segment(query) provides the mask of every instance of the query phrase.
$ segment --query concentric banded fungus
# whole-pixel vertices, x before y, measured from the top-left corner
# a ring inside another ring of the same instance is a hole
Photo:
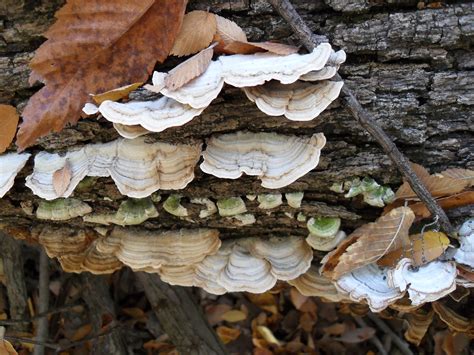
[[[297,54],[282,56],[269,53],[258,53],[251,55],[238,55],[222,56],[218,59],[222,64],[222,74],[225,82],[236,87],[246,87],[260,85],[269,80],[277,80],[284,84],[289,84],[295,82],[302,75],[314,70],[319,70],[323,68],[331,55],[332,50],[330,44],[324,43],[314,49],[312,53],[303,55]]]
[[[175,195],[170,195],[163,204],[163,208],[169,213],[175,216],[180,217],[186,217],[188,216],[188,212],[186,208],[180,204],[180,201],[182,197],[183,196],[174,194]]]
[[[450,262],[432,261],[413,270],[411,259],[404,258],[397,264],[396,268],[388,271],[388,286],[397,288],[402,292],[407,290],[413,305],[419,305],[426,302],[432,302],[452,292],[456,287],[456,276],[457,274],[455,262]]]
[[[36,217],[39,219],[60,221],[82,216],[92,212],[92,208],[87,204],[77,199],[70,198],[68,199],[58,199],[51,201],[41,201],[36,211]]]
[[[207,148],[203,153],[204,161],[200,166],[201,170],[217,177],[234,179],[238,178],[244,173],[259,177],[262,181],[262,186],[268,188],[280,188],[290,184],[316,167],[319,162],[320,152],[327,141],[322,133],[315,134],[310,138],[301,138],[294,136],[286,136],[273,133],[261,133],[239,132],[234,134],[229,134],[213,137],[207,142]]]
[[[305,241],[314,249],[321,251],[330,251],[338,246],[341,241],[345,239],[347,235],[344,231],[338,231],[335,235],[328,237],[320,237],[313,234],[309,234]]]
[[[283,203],[282,200],[282,194],[278,193],[276,194],[268,194],[258,195],[257,199],[259,203],[259,204],[258,208],[265,209],[271,209],[275,208],[279,206]]]
[[[343,85],[342,81],[322,81],[315,84],[304,82],[295,82],[294,84],[284,85],[277,82],[270,82],[260,86],[243,88],[249,100],[256,103],[257,107],[263,112],[270,116],[279,116],[283,115],[287,118],[294,121],[309,121],[315,118],[329,106],[339,95]]]
[[[173,145],[165,143],[146,144],[143,138],[132,140],[119,139],[105,144],[87,145],[81,149],[69,152],[64,156],[42,152],[36,155],[34,171],[26,180],[26,185],[37,195],[48,200],[70,196],[77,185],[85,176],[111,177],[115,182],[120,192],[125,195],[138,198],[146,197],[158,189],[183,189],[194,177],[194,168],[200,156],[200,144],[190,145]],[[67,163],[70,167],[72,177],[64,193],[59,197],[53,186],[53,176],[55,172],[63,168]]]
[[[298,278],[288,281],[289,284],[297,288],[298,291],[303,295],[308,297],[313,296],[321,297],[327,300],[334,302],[338,302],[349,299],[343,294],[339,293],[334,284],[331,280],[319,274],[319,272],[316,266],[312,265],[307,272],[299,276]]]
[[[170,127],[180,126],[190,121],[195,117],[201,114],[205,107],[196,109],[188,105],[179,103],[179,102],[165,96],[153,101],[146,101],[142,102],[134,101],[122,103],[106,100],[99,107],[99,111],[108,121],[125,125],[139,125],[152,132],[160,132]]]
[[[158,272],[162,281],[166,282],[172,285],[178,285],[190,287],[194,285],[195,269],[195,265],[193,264],[191,265],[162,265]]]
[[[134,139],[147,134],[151,132],[139,125],[125,125],[117,123],[112,124],[116,130],[119,134],[121,136],[127,139]]]
[[[330,56],[327,62],[325,67],[319,70],[311,71],[303,75],[298,79],[306,81],[316,81],[329,79],[333,77],[337,72],[341,64],[343,64],[346,60],[346,53],[342,50],[335,52],[333,51]]]
[[[341,185],[335,183],[331,188],[331,190],[336,192],[343,193],[344,189],[349,191],[343,197],[349,198],[357,196],[362,194],[364,198],[364,202],[370,205],[377,207],[383,207],[387,204],[391,203],[395,199],[395,195],[391,188],[389,187],[379,185],[374,179],[365,177],[365,178],[361,180],[358,177],[350,181],[346,181],[343,185],[343,189],[339,190]]]
[[[199,212],[199,217],[202,218],[206,218],[216,213],[217,213],[217,208],[215,203],[209,199],[207,198],[194,198],[189,201],[192,203],[204,205],[206,206],[206,209]]]
[[[130,225],[137,225],[142,223],[151,218],[158,217],[158,212],[155,206],[149,197],[144,199],[129,199],[121,203],[119,208],[116,213],[108,214],[96,214],[84,216],[83,219],[86,222],[104,224],[106,225],[111,224],[115,224],[123,226]]]
[[[194,285],[201,287],[210,293],[221,294],[227,292],[233,292],[246,291],[256,293],[262,293],[273,287],[278,279],[287,280],[298,277],[309,268],[312,258],[311,250],[300,237],[290,237],[286,238],[271,238],[267,240],[252,238],[225,241],[217,254],[206,257],[196,268],[196,274]]]
[[[166,77],[166,73],[155,72],[153,75],[153,86],[146,88],[153,91],[158,91],[165,96],[192,107],[196,109],[206,108],[218,95],[222,89],[224,82],[222,75],[222,65],[220,61],[211,61],[211,63],[203,74],[176,90],[171,90],[165,87],[164,81]]]
[[[286,193],[285,196],[289,206],[293,208],[300,208],[304,196],[304,192],[295,192],[291,193]]]
[[[198,229],[161,232],[156,232],[115,228],[111,234],[106,240],[106,244],[99,247],[102,252],[109,252],[115,256],[126,265],[135,270],[159,269],[162,265],[173,266],[180,266],[194,264],[201,262],[207,255],[211,255],[217,252],[221,244],[218,231],[209,229]]]
[[[237,214],[239,215],[234,215],[233,218],[237,220],[242,224],[240,225],[250,225],[256,222],[256,218],[255,217],[253,214]]]
[[[474,268],[474,219],[469,219],[463,223],[459,230],[460,242],[461,246],[456,251],[454,258],[458,263],[470,266],[472,268]]]
[[[18,173],[25,165],[31,154],[22,154],[10,153],[6,154],[0,155],[0,198],[4,196],[10,189],[13,186],[15,177]]]
[[[338,231],[341,225],[341,218],[323,217],[317,217],[315,218],[310,218],[307,223],[307,227],[310,233],[316,236],[324,238],[334,236]]]
[[[217,200],[217,205],[220,215],[224,217],[233,216],[241,214],[246,212],[247,210],[245,203],[241,197],[232,197],[228,198]]]
[[[387,269],[378,267],[376,264],[369,264],[369,265],[356,269],[349,273],[343,275],[335,284],[338,291],[347,294],[351,300],[357,302],[366,301],[373,312],[379,312],[386,308],[390,304],[403,297],[404,292],[400,292],[397,288],[390,287],[387,281]]]

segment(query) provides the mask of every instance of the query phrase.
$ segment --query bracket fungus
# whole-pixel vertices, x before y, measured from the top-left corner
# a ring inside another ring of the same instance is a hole
[[[244,172],[248,175],[257,176],[261,179],[263,187],[274,189],[281,188],[290,184],[307,173],[318,165],[321,150],[327,141],[322,133],[315,134],[310,138],[302,138],[295,136],[288,136],[271,133],[236,132],[238,133],[228,134],[210,138],[207,143],[207,148],[203,153],[204,160],[200,167],[202,171],[220,178],[227,178],[234,179],[239,178]]]
[[[293,121],[309,121],[315,118],[329,106],[339,95],[343,85],[343,81],[322,81],[315,84],[307,82],[298,82],[288,85],[284,85],[277,82],[269,82],[259,86],[242,88],[250,102],[255,102],[258,108],[263,112],[270,116],[279,116],[283,115],[287,118]]]
[[[313,296],[321,297],[327,300],[334,302],[338,302],[346,300],[350,300],[346,296],[338,291],[333,282],[329,279],[319,274],[319,272],[316,266],[312,265],[308,270],[308,271],[301,275],[297,279],[289,280],[288,283],[296,288],[302,295],[310,297]]]
[[[279,206],[283,203],[282,200],[282,196],[281,192],[276,194],[265,194],[259,195],[258,194],[257,199],[259,203],[258,208],[263,209],[271,209],[275,208]]]
[[[137,225],[142,223],[151,218],[158,217],[158,211],[150,198],[145,198],[143,199],[129,199],[121,203],[120,207],[115,213],[103,214],[93,214],[82,217],[85,222],[104,224],[106,225],[113,224],[122,226],[131,225]]]
[[[268,53],[258,53],[250,55],[239,55],[222,56],[218,58],[222,65],[222,74],[225,82],[236,87],[246,87],[260,85],[266,81],[277,80],[284,84],[290,84],[298,80],[300,76],[314,70],[319,70],[323,68],[327,62],[332,52],[331,44],[323,43],[316,47],[311,53],[302,55],[296,53],[284,56]]]
[[[121,136],[124,138],[129,139],[134,139],[147,134],[151,132],[139,125],[125,125],[117,123],[112,124],[116,130],[119,134]]]
[[[474,219],[471,218],[465,221],[460,228],[458,232],[460,241],[460,248],[456,250],[454,258],[458,263],[466,265],[474,269]]]
[[[398,288],[392,287],[388,284],[387,277],[387,273],[388,269],[379,267],[375,264],[370,264],[345,274],[338,279],[335,284],[338,291],[347,294],[350,299],[355,302],[359,302],[366,301],[372,312],[380,312],[388,306],[404,296],[405,292],[401,292]]]
[[[239,221],[242,226],[254,224],[256,221],[256,219],[254,215],[253,214],[246,213],[242,214],[238,214],[231,217]]]
[[[173,194],[168,197],[163,204],[163,207],[166,212],[177,217],[186,217],[188,216],[188,212],[186,208],[180,204],[181,199],[182,197],[181,195]]]
[[[347,236],[345,232],[340,230],[336,234],[329,237],[323,237],[317,236],[313,234],[309,234],[305,241],[314,249],[321,251],[330,251],[337,247]]]
[[[342,193],[347,192],[343,197],[349,198],[357,196],[362,194],[365,203],[375,207],[382,207],[393,202],[395,198],[395,194],[390,187],[380,185],[372,178],[365,177],[361,181],[359,178],[355,178],[349,181],[342,183],[335,183],[329,188],[336,193]]]
[[[19,171],[24,167],[30,156],[30,154],[25,153],[23,154],[11,153],[0,155],[0,198],[2,197],[10,190],[14,183],[14,180]]]
[[[200,210],[199,215],[200,218],[206,218],[214,214],[218,211],[215,203],[211,200],[207,198],[194,198],[190,200],[191,203],[198,204],[206,206],[206,209]]]
[[[285,196],[289,206],[296,209],[301,207],[301,204],[304,196],[304,192],[293,192],[291,193],[286,193]]]
[[[247,209],[245,203],[241,197],[231,197],[229,198],[221,199],[217,201],[217,205],[220,216],[227,217],[238,215],[247,212]]]
[[[36,211],[36,216],[38,219],[59,221],[68,220],[77,217],[83,216],[92,212],[92,208],[86,203],[76,199],[70,198],[64,199],[60,198],[55,200],[49,201],[40,201],[38,207]]]
[[[133,140],[119,139],[108,143],[87,145],[81,149],[67,152],[64,156],[42,152],[36,155],[33,173],[27,177],[26,184],[36,195],[48,200],[70,196],[77,185],[85,176],[111,177],[121,193],[130,197],[141,198],[146,197],[159,189],[183,189],[194,177],[194,168],[200,156],[201,144],[187,145],[174,145],[160,142],[149,144],[141,137]],[[63,169],[67,164],[70,168],[71,177],[63,194],[58,194],[54,187],[53,177],[56,171]]]
[[[412,268],[412,261],[406,257],[399,261],[395,268],[388,271],[388,286],[397,288],[403,292],[407,290],[411,301],[413,305],[420,305],[427,302],[431,302],[443,297],[450,293],[456,289],[456,274],[457,276],[456,266],[454,262],[431,261],[431,262],[416,268]]]
[[[299,79],[305,81],[313,81],[326,80],[331,78],[335,76],[339,68],[346,60],[346,53],[342,50],[335,52],[333,51],[330,56],[324,68],[317,70],[308,72],[300,77]]]
[[[321,237],[330,237],[335,235],[338,231],[341,225],[341,219],[336,217],[335,218],[331,217],[318,217],[316,218],[310,218],[307,223],[307,227],[310,233],[316,236]]]

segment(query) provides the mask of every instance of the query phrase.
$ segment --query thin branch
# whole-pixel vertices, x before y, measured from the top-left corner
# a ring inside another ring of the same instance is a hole
[[[388,355],[388,353],[380,340],[374,335],[373,337],[368,340],[377,348],[377,349],[381,355]],[[368,327],[367,323],[361,318],[356,316],[353,317],[360,327]]]
[[[45,312],[39,313],[35,316],[30,318],[18,319],[0,320],[0,326],[5,326],[14,325],[20,323],[28,324],[43,317],[52,315],[63,312],[68,311],[75,307],[83,305],[83,303],[79,302],[77,302],[77,303],[65,305],[66,306],[59,307],[55,309],[49,310]]]
[[[400,351],[405,355],[414,355],[409,346],[408,343],[403,340],[384,322],[378,317],[374,314],[369,312],[367,316],[374,324],[384,332],[390,336],[392,341],[396,344]]]
[[[363,109],[351,90],[345,84],[342,90],[342,97],[345,104],[362,127],[366,129],[379,144],[408,182],[421,201],[425,204],[433,216],[438,216],[442,228],[451,236],[455,236],[454,230],[444,210],[438,205],[424,185],[413,171],[410,166],[409,162],[387,135],[365,109]],[[289,0],[267,0],[275,9],[289,24],[309,51],[312,50],[319,44],[328,40],[323,36],[316,36],[297,12]],[[335,78],[337,80],[342,80],[338,73]]]
[[[40,251],[39,284],[38,312],[43,313],[47,311],[49,307],[49,259],[44,250],[42,248]],[[43,342],[48,338],[49,324],[47,315],[38,319],[37,326],[37,334],[36,339],[39,343]],[[39,344],[34,347],[34,355],[43,355],[45,351],[44,346],[45,345]]]

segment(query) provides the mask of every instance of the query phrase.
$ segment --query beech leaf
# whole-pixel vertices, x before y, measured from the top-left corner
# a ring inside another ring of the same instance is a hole
[[[225,45],[224,49],[226,53],[233,54],[253,54],[253,53],[266,51],[277,54],[282,55],[287,55],[292,54],[298,52],[299,48],[294,46],[279,43],[271,42],[246,42],[234,41]]]
[[[92,94],[91,96],[95,103],[98,105],[107,100],[113,101],[117,101],[124,98],[128,97],[129,93],[139,88],[144,82],[139,82],[120,87],[98,94]]]
[[[0,104],[0,121],[2,125],[0,129],[0,154],[4,152],[10,145],[15,135],[19,119],[19,116],[16,110],[16,108],[10,105]]]
[[[394,267],[402,258],[408,258],[412,260],[414,266],[420,266],[429,262],[441,256],[447,248],[450,242],[448,237],[442,232],[428,231],[422,234],[411,235],[409,244],[395,250],[383,256],[377,263],[382,266]]]
[[[447,177],[459,180],[468,180],[469,182],[469,186],[473,186],[474,184],[474,170],[465,169],[457,168],[451,168],[453,169],[448,169],[440,173],[443,177]]]
[[[70,183],[72,176],[71,166],[70,165],[68,161],[66,161],[66,164],[60,169],[54,172],[52,180],[53,186],[54,189],[58,196],[62,196],[64,194],[68,187]]]
[[[423,167],[417,164],[411,164],[412,169],[424,184],[433,197],[440,197],[455,194],[461,191],[469,185],[469,180],[453,178],[448,176],[444,177],[439,175],[429,175],[428,171]],[[395,195],[396,200],[403,199],[417,199],[417,195],[413,191],[408,183],[405,180],[401,187],[397,191]]]
[[[240,336],[241,332],[239,329],[232,328],[224,326],[221,326],[217,327],[216,332],[220,339],[224,344],[227,344],[235,340]]]
[[[364,225],[356,230],[350,235],[332,252],[326,255],[324,259],[323,273],[327,276],[337,279],[344,274],[353,270],[378,261],[382,256],[401,247],[409,245],[408,231],[414,220],[415,216],[411,209],[407,207],[399,207],[380,217],[374,222]]]
[[[193,79],[201,75],[208,67],[212,59],[213,53],[213,46],[205,49],[200,52],[182,63],[171,70],[166,77],[165,80],[166,87],[172,90],[178,89]]]
[[[17,145],[21,150],[33,144],[36,139],[52,131],[59,132],[68,123],[75,124],[80,117],[81,110],[88,98],[88,93],[103,92],[134,82],[143,82],[148,78],[157,61],[161,62],[168,56],[180,27],[187,0],[153,0],[135,1],[117,0],[112,2],[107,0],[69,0],[56,14],[57,19],[45,35],[48,39],[37,51],[30,65],[32,70],[30,81],[42,80],[47,85],[31,97],[23,113],[23,121],[17,136]]]
[[[235,41],[240,42],[247,42],[247,38],[245,33],[241,27],[234,22],[223,17],[216,15],[216,25],[217,23],[216,32],[216,37],[217,41],[222,43],[225,47],[225,45]]]
[[[196,53],[209,46],[216,32],[217,24],[215,14],[198,10],[196,11],[192,11],[186,14],[183,21],[181,29],[171,50],[171,54],[177,56],[183,56]]]

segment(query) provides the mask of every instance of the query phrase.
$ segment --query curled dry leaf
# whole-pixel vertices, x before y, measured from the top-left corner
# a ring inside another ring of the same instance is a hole
[[[178,56],[183,56],[193,54],[209,46],[216,32],[217,27],[216,18],[214,14],[204,11],[198,11],[200,10],[187,13],[184,17],[181,29],[171,50],[170,54]]]
[[[57,170],[53,173],[52,179],[52,183],[54,190],[58,196],[62,196],[66,191],[69,186],[70,182],[71,182],[72,174],[71,166],[68,160],[67,159],[63,167]]]
[[[232,328],[224,326],[221,326],[217,327],[216,332],[220,339],[224,344],[227,344],[235,340],[239,337],[241,333],[239,329]]]
[[[356,230],[332,252],[326,255],[322,262],[324,263],[322,270],[325,275],[337,279],[347,272],[378,261],[381,257],[389,252],[403,247],[409,245],[408,231],[415,218],[414,213],[407,207],[399,207],[389,212],[388,214],[378,218],[375,222],[364,225]]]
[[[52,131],[58,132],[68,123],[76,123],[80,117],[81,110],[90,92],[104,92],[134,82],[146,81],[157,60],[162,61],[167,57],[179,30],[187,1],[183,0],[149,0],[132,2],[125,0],[110,1],[100,0],[70,0],[56,14],[57,19],[45,35],[48,39],[37,51],[31,63],[32,73],[29,82],[42,81],[47,85],[31,97],[23,113],[23,121],[17,136],[17,146],[23,149],[33,144],[37,138],[45,135]]]
[[[439,197],[452,195],[461,191],[469,185],[470,181],[469,179],[460,179],[447,176],[442,176],[438,174],[430,175],[426,169],[420,165],[416,164],[411,164],[412,168],[421,181],[425,184],[426,187],[433,197]],[[417,195],[413,191],[408,183],[405,180],[401,187],[397,191],[395,197],[397,200],[404,199],[417,199]]]
[[[265,51],[280,55],[287,55],[292,54],[298,52],[299,48],[294,46],[279,43],[271,42],[249,42],[233,41],[225,45],[224,49],[225,53],[232,54],[251,54],[259,52],[265,52]]]
[[[91,95],[92,98],[97,105],[99,105],[106,100],[115,101],[128,97],[129,93],[139,88],[144,82],[135,83],[119,87],[99,94],[95,94]]]
[[[214,50],[213,51],[213,46],[208,47],[179,65],[170,71],[169,72],[164,81],[167,88],[171,90],[175,90],[181,87],[193,79],[199,76],[205,72],[211,62]]]
[[[4,152],[8,148],[12,141],[15,135],[17,126],[18,124],[19,116],[17,112],[15,107],[8,105],[0,104],[0,121],[2,124],[0,131],[0,154]]]
[[[378,265],[383,266],[393,267],[403,258],[408,258],[413,261],[412,265],[416,266],[420,266],[434,260],[443,254],[449,245],[450,242],[448,237],[443,232],[428,231],[422,234],[411,235],[409,238],[409,244],[388,253],[377,262]]]

